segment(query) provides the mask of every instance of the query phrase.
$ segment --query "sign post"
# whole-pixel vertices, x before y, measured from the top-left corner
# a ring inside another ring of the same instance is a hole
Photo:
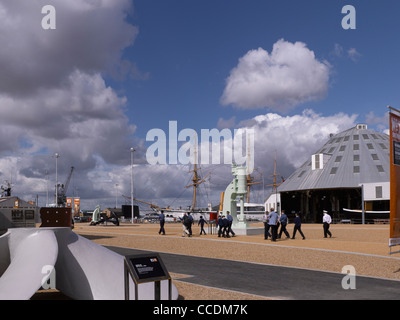
[[[392,247],[400,245],[400,111],[388,106],[390,110],[389,114],[390,146],[390,236],[389,240],[390,254],[397,253],[400,251],[393,252],[391,251]]]
[[[153,254],[146,254],[125,256],[124,276],[125,286],[125,300],[129,300],[129,276],[131,276],[134,282],[135,288],[135,300],[138,300],[139,295],[138,288],[140,283],[154,282],[154,300],[161,300],[161,280],[168,280],[168,300],[172,300],[172,280],[158,253]]]

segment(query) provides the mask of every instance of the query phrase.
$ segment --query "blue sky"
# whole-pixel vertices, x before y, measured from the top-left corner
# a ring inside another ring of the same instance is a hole
[[[153,166],[146,162],[146,150],[152,142],[146,142],[146,133],[158,127],[168,133],[169,121],[177,121],[179,131],[188,127],[199,133],[201,129],[250,128],[255,130],[255,168],[264,172],[265,184],[269,184],[277,151],[279,173],[286,178],[325,143],[331,133],[338,133],[360,123],[367,123],[370,128],[382,132],[388,129],[387,106],[399,107],[400,95],[398,85],[400,42],[396,37],[400,28],[398,1],[286,0],[279,1],[265,0],[73,0],[0,0],[0,68],[0,182],[13,179],[14,191],[29,201],[39,195],[41,205],[48,190],[52,193],[55,177],[54,152],[60,154],[58,171],[62,181],[67,175],[71,166],[75,167],[71,191],[82,198],[82,203],[89,208],[98,205],[113,206],[116,196],[130,193],[130,147],[136,147],[135,192],[142,199],[165,205],[175,201],[190,179],[188,166],[179,165]],[[208,200],[217,203],[221,192],[231,180],[230,166],[203,166],[205,176],[209,169],[215,169],[207,180]],[[42,7],[50,3],[55,7],[57,20],[56,29],[46,30],[42,28]],[[342,29],[342,7],[352,4],[356,10],[356,30]],[[183,194],[185,203],[190,203],[191,191]]]
[[[342,112],[359,114],[359,121],[365,121],[365,115],[372,111],[379,117],[384,115],[387,105],[396,105],[399,97],[396,78],[398,71],[397,55],[399,44],[392,35],[399,29],[398,14],[400,5],[394,1],[264,1],[152,1],[136,0],[134,4],[134,13],[130,20],[140,30],[133,46],[125,51],[125,57],[133,61],[142,74],[148,74],[146,80],[128,80],[117,84],[128,98],[129,116],[137,126],[137,134],[142,136],[153,127],[167,128],[169,120],[177,120],[180,128],[188,127],[196,129],[217,127],[218,118],[229,119],[235,116],[237,121],[267,112],[268,107],[251,110],[239,110],[232,106],[222,106],[220,101],[229,72],[238,64],[238,60],[250,50],[260,48],[271,52],[273,44],[282,38],[290,42],[303,41],[319,61],[326,60],[332,65],[328,92],[325,98],[300,104],[288,112],[281,113],[292,115],[300,112],[305,108],[311,108],[318,113],[326,115]],[[345,4],[352,4],[356,8],[357,30],[344,30],[341,26],[342,19],[345,15],[340,12]],[[347,51],[353,49],[357,52],[353,58],[349,57]]]

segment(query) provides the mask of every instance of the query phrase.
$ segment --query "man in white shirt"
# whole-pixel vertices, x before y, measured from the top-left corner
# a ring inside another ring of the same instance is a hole
[[[332,235],[330,231],[329,230],[330,225],[332,221],[331,217],[326,210],[323,210],[323,221],[324,238],[327,238],[327,235],[329,235],[329,237],[332,237]]]

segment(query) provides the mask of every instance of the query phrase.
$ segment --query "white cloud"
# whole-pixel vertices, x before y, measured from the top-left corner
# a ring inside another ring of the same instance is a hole
[[[45,171],[49,172],[50,181],[54,180],[55,163],[51,156],[55,151],[61,154],[58,170],[61,178],[66,176],[71,166],[75,166],[74,180],[82,195],[94,198],[105,195],[94,192],[92,177],[100,160],[109,165],[120,165],[129,162],[129,148],[133,142],[134,125],[130,123],[124,112],[126,108],[126,98],[118,95],[115,90],[105,83],[104,74],[115,76],[134,75],[140,73],[135,63],[122,60],[123,50],[133,44],[139,30],[125,19],[132,9],[132,0],[111,1],[107,0],[53,0],[51,4],[56,8],[57,30],[45,30],[41,28],[42,7],[49,2],[44,0],[16,0],[11,1],[0,1],[0,64],[2,68],[0,75],[0,155],[8,161],[0,161],[0,182],[12,175],[15,191],[21,196],[27,195],[30,199],[37,193],[44,193]],[[49,183],[49,193],[53,193],[54,181]],[[127,162],[120,155],[127,151]]]
[[[270,54],[264,49],[251,50],[239,60],[238,66],[233,69],[226,81],[226,86],[220,102],[224,105],[232,104],[239,108],[248,109],[267,107],[273,110],[286,111],[302,103],[323,98],[326,94],[328,89],[330,72],[330,64],[325,61],[321,62],[315,56],[314,52],[307,48],[306,44],[301,42],[291,43],[282,39],[275,43]]]
[[[318,114],[311,110],[306,110],[301,114],[285,117],[271,113],[253,118],[255,122],[252,127],[256,132],[255,157],[256,165],[265,166],[268,158],[271,166],[271,159],[273,159],[275,150],[277,151],[281,168],[283,167],[286,174],[300,166],[317,150],[328,141],[330,133],[335,134],[355,126],[356,115],[349,115],[342,113],[326,117]]]
[[[353,62],[357,62],[361,56],[361,55],[356,48],[352,48],[345,50],[340,44],[336,43],[335,42],[334,48],[330,54],[333,57],[344,59],[349,59],[353,61]]]
[[[52,1],[52,5],[56,8],[57,30],[43,30],[41,26],[41,8],[46,4],[44,0],[16,1],[1,1],[0,6],[0,40],[2,44],[0,52],[0,61],[2,68],[0,75],[0,91],[9,94],[28,94],[40,87],[59,87],[75,68],[90,73],[94,72],[112,70],[121,63],[121,53],[123,49],[133,44],[139,30],[125,21],[126,13],[130,9],[131,1],[127,0],[116,1],[112,6],[106,1],[96,0],[92,1],[86,0],[63,1],[59,0]]]
[[[279,175],[287,178],[315,152],[328,141],[331,133],[336,134],[355,126],[357,115],[349,115],[342,113],[329,116],[324,116],[316,113],[312,110],[305,110],[300,114],[289,116],[284,116],[274,113],[263,114],[241,122],[237,127],[255,129],[255,148],[254,152],[256,172],[253,172],[253,176],[257,176],[257,172],[263,171],[265,185],[271,184],[274,167],[275,150],[277,154],[277,170]],[[185,191],[185,185],[190,183],[191,174],[188,166],[174,165],[141,165],[134,168],[135,184],[139,199],[145,200],[160,205],[169,205],[174,202],[174,207],[191,205],[192,188]],[[203,178],[211,170],[213,170],[206,183],[200,189],[204,196],[207,191],[207,197],[203,197],[200,202],[202,206],[207,206],[207,200],[211,200],[213,205],[219,204],[220,192],[225,190],[232,179],[230,164],[223,164],[205,165],[200,163]],[[124,173],[120,171],[120,181],[124,181],[125,189],[129,191],[129,174],[128,166]],[[253,186],[253,189],[262,189],[262,184]],[[221,142],[220,148],[222,154],[225,144]],[[221,156],[221,163],[225,160]],[[281,182],[279,176],[277,182]]]
[[[357,62],[361,55],[357,50],[358,49],[352,48],[350,48],[347,52],[348,56],[353,62]]]

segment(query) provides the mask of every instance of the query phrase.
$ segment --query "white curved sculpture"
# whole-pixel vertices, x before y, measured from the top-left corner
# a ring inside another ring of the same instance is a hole
[[[54,266],[57,259],[58,247],[56,238],[53,232],[49,230],[43,230],[42,232],[30,233],[25,233],[19,229],[14,229],[22,232],[9,232],[0,238],[1,246],[0,258],[1,262],[1,270],[5,270],[0,279],[0,299],[3,300],[29,299],[42,286],[42,281],[46,276],[47,273],[42,273],[43,266]]]
[[[76,234],[69,228],[41,228],[37,229],[11,229],[0,238],[0,299],[30,299],[49,276],[47,270],[55,266],[55,287],[63,293],[73,299],[86,300],[124,300],[124,256],[120,255]],[[138,299],[150,300],[154,299],[154,283],[145,283],[138,286]],[[161,299],[168,299],[168,281],[164,279],[161,283]],[[135,299],[134,284],[130,278],[130,299]],[[178,291],[172,284],[172,299],[178,299]]]

